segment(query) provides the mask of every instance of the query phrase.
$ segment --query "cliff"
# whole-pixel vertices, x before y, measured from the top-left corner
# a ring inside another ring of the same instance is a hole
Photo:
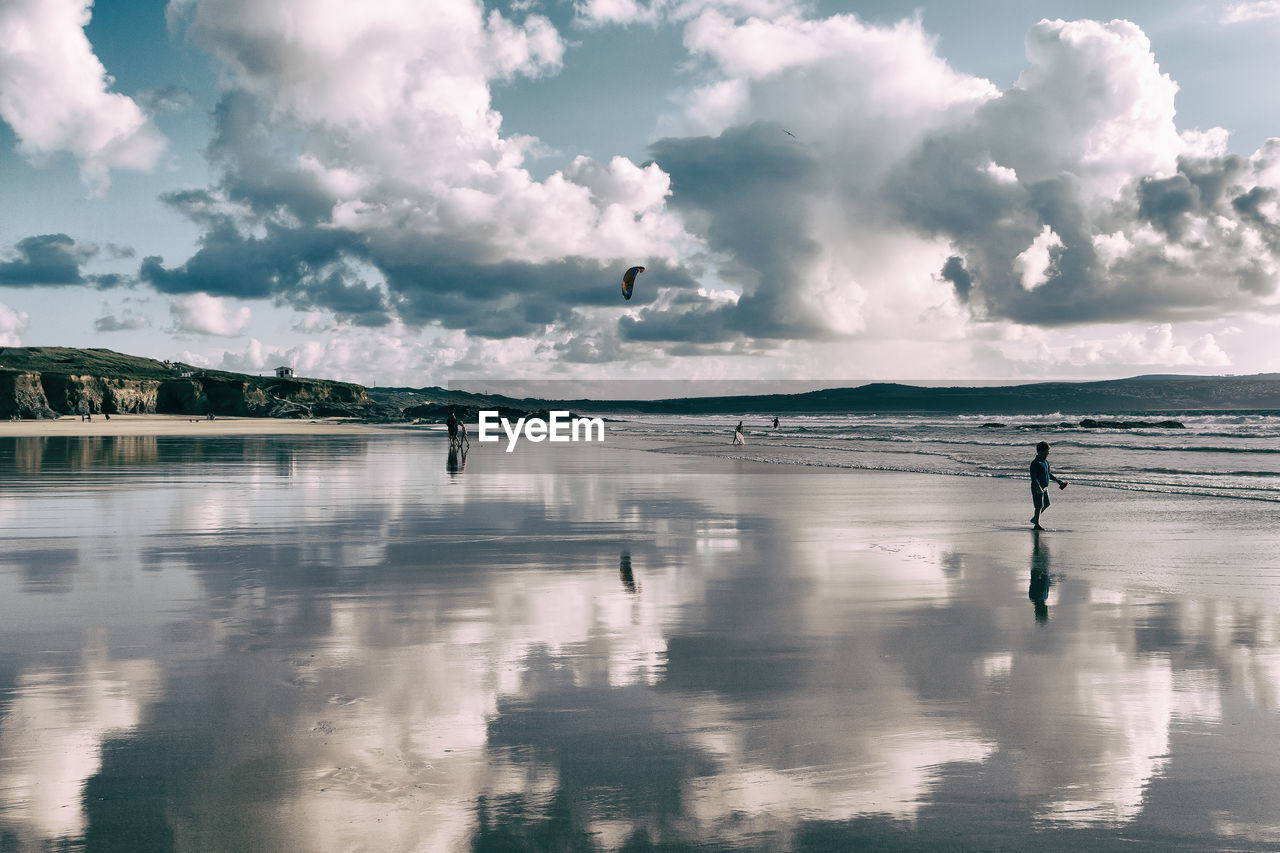
[[[263,417],[316,417],[337,416],[384,419],[395,415],[370,399],[365,388],[355,384],[315,379],[262,377],[217,370],[203,370],[187,365],[125,355],[108,350],[49,347],[10,347],[0,349],[0,418],[51,418],[59,415],[145,413]]]

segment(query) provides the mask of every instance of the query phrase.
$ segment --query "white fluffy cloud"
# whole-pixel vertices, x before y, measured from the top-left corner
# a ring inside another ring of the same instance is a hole
[[[656,159],[673,178],[673,206],[690,212],[711,244],[732,259],[721,271],[745,292],[735,313],[705,304],[666,312],[651,310],[626,331],[631,338],[686,341],[710,326],[759,338],[885,336],[943,340],[969,328],[972,320],[1007,319],[1034,325],[1202,319],[1276,305],[1280,266],[1280,221],[1276,217],[1278,143],[1269,143],[1249,159],[1227,155],[1223,129],[1180,132],[1175,123],[1177,84],[1161,70],[1146,35],[1130,21],[1040,21],[1026,38],[1027,67],[1005,92],[948,67],[917,20],[873,28],[850,16],[738,20],[711,9],[691,22],[684,33],[687,49],[710,63],[709,82],[690,92],[683,114],[669,125],[672,134],[716,134],[712,140],[663,140]],[[697,313],[717,323],[688,323]],[[718,173],[708,165],[731,162]],[[759,211],[750,222],[741,210]]]
[[[252,310],[245,305],[230,311],[226,300],[203,293],[196,293],[176,298],[171,302],[170,311],[176,331],[231,337],[240,335],[252,319]]]
[[[611,25],[656,24],[670,20],[680,21],[695,17],[705,10],[711,9],[733,17],[768,19],[799,14],[805,5],[803,0],[575,0],[576,24],[586,27],[599,27]]]
[[[1063,248],[1062,239],[1046,224],[1026,250],[1015,257],[1014,268],[1019,273],[1022,285],[1027,290],[1032,290],[1045,283],[1051,273],[1056,253]]]
[[[663,211],[668,182],[659,169],[616,158],[606,166],[578,158],[569,169],[535,181],[524,165],[537,140],[501,133],[501,116],[491,107],[490,88],[493,82],[558,72],[566,45],[547,18],[530,14],[518,23],[471,0],[446,0],[427,5],[409,0],[374,4],[285,2],[264,4],[243,0],[181,0],[170,8],[175,19],[188,22],[188,34],[216,54],[232,72],[235,82],[269,110],[273,123],[290,123],[301,136],[293,161],[268,164],[275,173],[257,176],[264,183],[305,182],[323,201],[331,224],[365,235],[388,259],[413,262],[423,241],[448,241],[456,257],[487,263],[515,260],[537,262],[575,256],[610,260],[638,252],[673,259],[682,231]],[[222,147],[241,174],[263,166],[233,140]],[[224,133],[256,133],[260,128],[227,127]]]
[[[25,153],[34,158],[66,151],[79,161],[82,178],[97,193],[106,189],[111,168],[150,170],[164,149],[164,140],[135,102],[126,95],[109,91],[112,81],[83,32],[91,16],[92,0],[5,0],[0,3],[0,116],[13,128]]]
[[[1221,16],[1221,21],[1226,24],[1236,24],[1280,17],[1280,0],[1252,0],[1252,2],[1235,2],[1227,4]]]
[[[30,318],[26,312],[19,312],[0,302],[0,346],[22,346],[20,335],[29,326]]]
[[[1079,345],[1074,349],[1073,356],[1077,361],[1084,363],[1098,362],[1127,365],[1163,365],[1181,367],[1226,367],[1232,362],[1219,345],[1213,334],[1205,334],[1187,343],[1176,342],[1172,324],[1159,324],[1140,332],[1123,332],[1113,341]]]

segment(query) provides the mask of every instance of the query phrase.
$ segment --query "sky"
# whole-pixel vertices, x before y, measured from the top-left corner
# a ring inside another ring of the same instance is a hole
[[[1240,374],[1280,371],[1280,138],[1280,95],[1273,47],[1280,35],[1280,0],[1128,2],[799,2],[795,0],[207,0],[0,0],[0,346],[87,346],[256,374],[289,364],[299,375],[414,388],[473,379],[689,379],[1013,381],[1110,378],[1151,373]],[[628,267],[645,266],[629,302],[620,291]]]

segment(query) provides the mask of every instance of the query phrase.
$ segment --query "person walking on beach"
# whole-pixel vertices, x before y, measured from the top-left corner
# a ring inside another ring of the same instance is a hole
[[[1030,465],[1031,489],[1034,511],[1031,521],[1034,530],[1044,530],[1039,522],[1042,512],[1048,508],[1050,504],[1048,489],[1050,481],[1057,483],[1060,490],[1066,487],[1067,483],[1052,474],[1047,457],[1051,447],[1046,441],[1040,441],[1036,447],[1037,455]]]
[[[744,446],[745,444],[743,432],[744,428],[743,421],[740,421],[736,427],[732,444],[735,446]]]
[[[454,412],[450,411],[449,415],[446,422],[450,445],[452,447],[456,446],[457,442],[457,429],[459,421]]]

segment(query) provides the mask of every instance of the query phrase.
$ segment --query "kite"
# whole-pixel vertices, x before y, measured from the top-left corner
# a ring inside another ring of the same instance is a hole
[[[631,300],[635,280],[638,274],[645,271],[645,267],[641,266],[636,266],[628,269],[624,275],[622,281],[622,294],[626,300]]]

